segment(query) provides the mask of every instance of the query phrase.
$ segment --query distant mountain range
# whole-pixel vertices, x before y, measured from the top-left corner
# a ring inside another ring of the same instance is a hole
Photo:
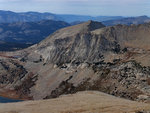
[[[140,24],[149,23],[150,21],[150,17],[146,16],[139,16],[137,17],[128,17],[119,19],[103,21],[101,22],[106,26],[112,26],[120,24],[125,25],[130,25],[135,24],[136,25]],[[75,21],[69,24],[74,25],[80,24],[85,22],[83,21]]]
[[[119,24],[129,25],[133,24],[137,24],[136,25],[145,23],[150,22],[150,18],[146,16],[141,16],[137,17],[131,17],[125,18],[114,20],[102,21],[104,22],[101,22],[107,26],[111,26]]]
[[[95,16],[97,17],[81,15],[63,14],[56,14],[45,12],[47,13],[31,12],[26,12],[16,13],[16,12],[0,10],[0,23],[6,23],[23,22],[37,22],[43,20],[51,20],[60,21],[64,21],[73,25],[90,20],[97,21],[101,22],[107,26],[117,25],[118,24],[124,24],[128,25],[135,24],[141,24],[146,22],[150,22],[150,18],[146,16],[132,17],[115,16]]]
[[[37,22],[25,22],[7,23],[1,23],[0,26],[0,41],[2,41],[2,43],[0,43],[0,50],[12,50],[12,48],[24,48],[36,43],[37,43],[44,39],[52,33],[61,28],[66,27],[71,25],[67,23],[62,21],[44,20],[41,21]]]
[[[55,15],[59,18],[63,20],[61,21],[65,21],[69,23],[70,23],[78,21],[84,21],[84,22],[89,20],[98,21],[105,21],[112,20],[116,20],[124,18],[125,17],[119,16],[100,16],[94,17],[90,16],[76,15]]]
[[[6,23],[21,22],[32,22],[44,20],[58,20],[58,19],[54,14],[50,13],[44,13],[32,12],[18,13],[10,11],[6,11],[0,10],[0,23]]]
[[[94,17],[90,16],[76,15],[63,15],[59,14],[47,13],[31,12],[18,13],[10,11],[6,11],[0,10],[0,23],[6,23],[21,22],[32,22],[44,20],[55,20],[64,21],[70,23],[76,21],[85,21],[92,20],[99,21],[114,20],[123,18],[124,17],[118,16],[100,16]]]

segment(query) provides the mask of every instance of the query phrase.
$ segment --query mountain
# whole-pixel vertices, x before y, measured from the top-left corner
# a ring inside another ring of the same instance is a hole
[[[91,16],[77,15],[57,15],[57,17],[63,19],[61,20],[65,21],[69,23],[72,23],[78,21],[84,22],[90,20],[97,21],[101,21],[114,20],[121,19],[124,17],[120,16],[94,16],[96,17]]]
[[[44,20],[58,20],[58,19],[54,14],[50,13],[46,13],[32,12],[18,13],[10,11],[6,11],[0,10],[0,23],[7,23],[22,22],[32,22]]]
[[[73,26],[68,27],[58,30],[39,43],[32,46],[26,49],[14,52],[4,52],[0,53],[0,87],[1,85],[0,95],[6,97],[26,99],[32,99],[36,100],[43,99],[55,98],[61,95],[66,94],[70,94],[75,93],[79,91],[91,90],[104,92],[115,96],[138,101],[149,102],[150,88],[150,50],[150,23],[145,23],[145,24],[126,26],[128,25],[118,25],[109,27],[105,27],[102,23],[93,21],[89,21],[84,23]]]
[[[0,41],[6,42],[0,45],[2,48],[0,50],[11,50],[12,47],[15,48],[21,47],[20,48],[27,47],[32,44],[38,43],[39,42],[52,33],[61,28],[65,27],[70,26],[68,23],[61,21],[45,20],[41,20],[43,21],[35,22],[25,22],[7,23],[1,23],[0,26]],[[22,47],[21,46],[22,44]]]
[[[94,17],[90,16],[78,15],[65,15],[65,14],[63,15],[50,13],[46,12],[47,13],[31,12],[26,12],[18,13],[10,11],[6,11],[0,10],[0,23],[7,23],[22,22],[35,22],[43,20],[53,20],[57,21],[55,20],[64,21],[70,23],[74,22],[75,21],[83,21],[94,20],[99,21],[114,20],[123,18],[124,17],[118,16],[100,16]]]
[[[20,112],[29,113],[51,113],[49,112],[56,113],[102,113],[126,113],[124,112],[131,113],[148,113],[148,112],[150,109],[150,105],[148,104],[135,102],[119,98],[99,92],[93,91],[87,91],[83,92],[79,92],[75,94],[71,95],[65,95],[55,99],[44,100],[36,101],[32,101],[22,102],[16,103],[0,104],[0,113],[22,113]]]
[[[83,21],[75,21],[70,23],[71,25],[75,25],[80,24],[85,22]]]
[[[131,25],[132,24],[142,24],[146,22],[150,22],[150,18],[146,16],[133,17],[129,17],[115,16],[92,16],[80,15],[64,14],[56,14],[45,12],[47,13],[31,12],[26,12],[18,13],[10,11],[6,11],[0,10],[0,23],[6,23],[23,22],[37,22],[43,20],[51,20],[60,21],[64,21],[73,25],[90,20],[102,22],[103,24],[107,26],[111,26],[119,24]]]
[[[107,26],[111,26],[119,24],[129,25],[136,24],[136,25],[150,22],[150,18],[146,16],[141,16],[137,17],[131,17],[119,19],[114,20],[110,20],[102,22],[103,24]]]

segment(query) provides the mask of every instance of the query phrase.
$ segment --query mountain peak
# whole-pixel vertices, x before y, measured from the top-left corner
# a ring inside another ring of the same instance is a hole
[[[105,25],[104,25],[100,22],[90,20],[88,21],[83,23],[73,26],[65,28],[63,29],[67,31],[67,30],[71,31],[69,30],[74,31],[75,31],[79,33],[82,32],[92,31],[97,29],[105,27]]]
[[[76,25],[64,28],[57,31],[52,35],[54,36],[50,35],[46,40],[41,41],[44,42],[42,41],[46,42],[44,41],[48,42],[52,39],[62,39],[67,37],[71,37],[76,35],[78,34],[85,33],[98,29],[105,27],[106,26],[101,23],[102,22],[91,21],[92,20]]]
[[[84,30],[92,31],[100,28],[105,27],[105,25],[104,25],[100,22],[90,20],[82,24],[85,28]]]
[[[59,31],[62,32],[66,32],[64,33],[69,32],[67,33],[74,35],[72,34],[77,34],[78,33],[91,31],[105,27],[106,26],[101,23],[102,22],[97,22],[95,21],[90,20],[88,21],[77,25],[64,28]]]

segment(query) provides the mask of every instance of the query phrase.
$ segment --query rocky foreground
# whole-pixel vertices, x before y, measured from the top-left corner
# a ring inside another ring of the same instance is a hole
[[[75,94],[62,96],[58,98],[54,99],[37,101],[29,101],[16,103],[8,104],[0,104],[0,113],[149,113],[148,110],[150,110],[150,105],[148,104],[135,102],[119,98],[109,95],[99,92],[91,91],[88,91],[84,92],[79,92]]]

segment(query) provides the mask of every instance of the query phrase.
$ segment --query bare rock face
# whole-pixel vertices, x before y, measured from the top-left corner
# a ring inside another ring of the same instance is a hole
[[[9,78],[12,77],[13,84],[5,79],[0,84],[3,87],[0,89],[13,89],[20,98],[25,98],[26,96],[32,99],[41,99],[54,98],[59,96],[63,94],[67,94],[74,93],[78,91],[91,90],[96,90],[105,92],[113,95],[130,99],[135,100],[143,101],[142,96],[147,97],[146,101],[147,103],[149,98],[150,92],[150,67],[149,69],[150,63],[148,62],[150,59],[150,48],[149,44],[150,40],[150,24],[136,25],[129,26],[121,25],[114,26],[110,27],[106,27],[100,23],[91,21],[88,22],[58,30],[46,39],[35,45],[31,47],[21,51],[5,53],[1,53],[0,56],[4,62],[8,63],[9,61],[14,62],[21,65],[21,67],[13,67],[11,66],[9,70],[15,71],[19,75],[17,76],[11,77],[15,74],[9,73],[4,69],[7,77]],[[2,74],[4,66],[0,66],[0,74]],[[2,85],[5,83],[9,84],[6,86]],[[18,76],[22,76],[21,81]]]
[[[91,32],[92,31],[96,29],[104,27],[105,26],[100,23],[91,21],[87,21],[89,22],[85,23],[71,27],[66,28],[59,31],[58,31],[45,40],[40,43],[39,44],[35,52],[41,55],[44,60],[47,61],[54,63],[60,64],[66,62],[70,63],[71,62],[82,62],[87,61],[91,62],[95,61],[99,61],[102,52],[105,47],[106,49],[111,45],[100,36],[96,35]],[[104,42],[105,44],[102,43]]]
[[[104,27],[104,26],[95,22],[89,21],[89,22],[79,25],[62,29],[58,31],[45,40],[38,44],[35,51],[34,52],[40,55],[41,55],[44,60],[44,61],[48,61],[52,63],[56,63],[60,64],[66,62],[97,62],[101,60],[102,54],[103,56],[106,52],[117,53],[121,53],[124,49],[129,48],[134,48],[148,50],[150,49],[149,42],[150,44],[150,26],[149,24],[136,26],[131,26],[117,25],[119,26],[101,28],[102,27]],[[100,28],[102,29],[97,29],[98,27]]]

